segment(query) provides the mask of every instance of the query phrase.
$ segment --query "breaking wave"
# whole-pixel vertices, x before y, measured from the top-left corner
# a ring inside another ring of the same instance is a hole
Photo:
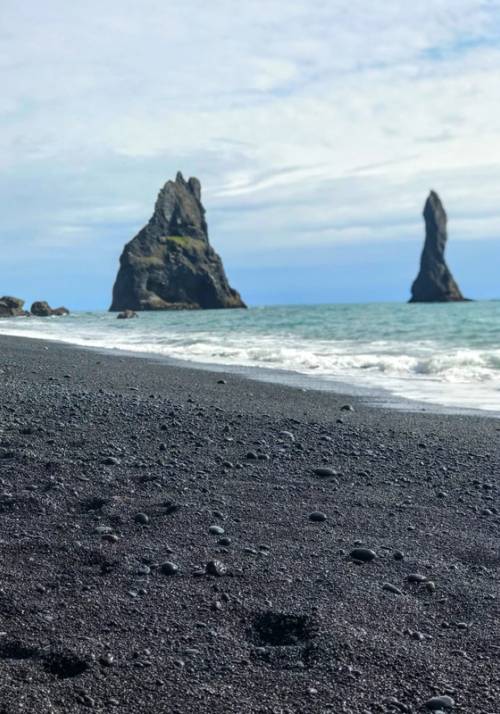
[[[338,383],[371,392],[384,392],[403,398],[456,408],[470,408],[500,412],[500,304],[492,302],[461,305],[364,305],[255,308],[247,311],[224,311],[169,313],[142,313],[139,319],[119,321],[110,313],[79,313],[63,318],[21,318],[0,321],[0,333],[67,342],[83,346],[147,354],[208,365],[219,365],[229,368],[257,368],[266,370],[267,378],[275,371],[294,373],[338,388]]]

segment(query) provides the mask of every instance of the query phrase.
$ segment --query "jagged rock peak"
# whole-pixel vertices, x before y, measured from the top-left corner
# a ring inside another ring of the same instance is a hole
[[[425,203],[423,214],[426,232],[424,246],[421,257],[420,270],[411,290],[412,295],[410,302],[453,302],[465,300],[447,265],[444,257],[447,240],[447,215],[442,202],[437,193],[432,189]]]
[[[192,177],[186,182],[180,170],[176,176],[175,181],[168,180],[159,193],[156,202],[154,212],[149,224],[154,231],[166,235],[179,235],[208,241],[208,232],[205,217],[205,210],[201,202],[201,184],[197,178]]]
[[[204,207],[201,201],[201,185],[198,179],[191,176],[187,182],[179,171],[174,181],[167,181],[158,194],[153,214],[147,225],[126,245],[120,258],[120,266],[113,290],[112,311],[143,310],[239,308],[246,307],[238,293],[230,287],[220,258],[210,245]]]

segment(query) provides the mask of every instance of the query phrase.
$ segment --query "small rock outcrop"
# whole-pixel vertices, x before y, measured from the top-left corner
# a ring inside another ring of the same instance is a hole
[[[117,319],[126,319],[137,318],[138,314],[133,310],[131,310],[127,309],[117,315]]]
[[[10,317],[25,316],[28,314],[23,308],[24,304],[24,300],[10,296],[4,296],[0,298],[0,317]]]
[[[126,311],[189,309],[245,308],[244,304],[239,294],[229,285],[220,257],[210,245],[204,208],[201,202],[201,185],[197,178],[184,179],[180,171],[174,181],[168,181],[159,192],[153,215],[148,223],[125,247],[120,258],[120,266],[113,290],[111,311]]]
[[[30,310],[31,314],[37,317],[58,316],[63,316],[69,314],[69,310],[62,306],[54,309],[45,301],[35,301],[32,305]]]
[[[465,300],[446,263],[444,255],[447,239],[447,215],[437,192],[431,191],[425,205],[423,214],[425,222],[426,234],[424,246],[421,258],[420,271],[411,288],[411,303],[422,302],[456,302]]]

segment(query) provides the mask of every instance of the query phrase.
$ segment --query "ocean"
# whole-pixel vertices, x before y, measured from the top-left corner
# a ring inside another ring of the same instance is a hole
[[[452,304],[368,304],[254,307],[246,310],[194,311],[141,313],[138,319],[117,320],[116,315],[105,312],[78,312],[66,317],[0,319],[0,334],[39,338],[95,348],[145,354],[202,365],[219,366],[259,378],[365,396],[386,405],[403,406],[409,400],[434,409],[483,411],[500,413],[500,301]]]

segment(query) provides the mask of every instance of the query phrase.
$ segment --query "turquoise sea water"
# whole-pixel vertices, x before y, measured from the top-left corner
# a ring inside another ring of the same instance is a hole
[[[139,319],[117,320],[116,315],[104,312],[78,313],[62,318],[19,318],[0,321],[0,333],[36,337],[101,348],[145,353],[199,363],[260,370],[268,378],[285,372],[303,375],[305,382],[315,380],[333,388],[344,385],[346,391],[362,391],[379,395],[383,394],[456,408],[471,408],[500,412],[500,302],[416,305],[396,304],[335,305],[264,307],[241,310],[141,313]]]

